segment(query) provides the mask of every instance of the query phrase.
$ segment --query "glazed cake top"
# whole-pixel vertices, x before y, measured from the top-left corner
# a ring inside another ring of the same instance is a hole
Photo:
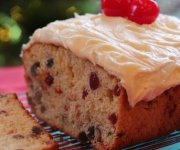
[[[111,74],[119,78],[122,86],[126,89],[130,105],[133,106],[140,101],[144,100],[148,101],[151,100],[166,90],[172,87],[180,84],[180,20],[174,17],[164,15],[160,14],[157,20],[153,24],[147,25],[139,25],[126,19],[119,17],[107,17],[101,14],[95,15],[86,14],[88,15],[78,16],[77,14],[74,18],[63,21],[56,21],[43,28],[36,30],[29,43],[23,46],[24,50],[28,49],[35,42],[50,43],[60,46],[60,45],[70,50],[79,57],[90,60],[94,65],[98,65],[102,67]]]

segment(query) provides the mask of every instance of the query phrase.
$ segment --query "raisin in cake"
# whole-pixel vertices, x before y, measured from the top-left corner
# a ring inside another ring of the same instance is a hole
[[[25,77],[28,85],[28,98],[33,110],[39,118],[56,127],[68,134],[84,142],[90,141],[95,149],[100,149],[114,150],[158,137],[164,135],[180,128],[180,26],[180,22],[177,18],[161,14],[153,24],[147,25],[139,25],[120,17],[108,17],[101,15],[92,15],[88,14],[63,21],[56,21],[41,29],[36,30],[29,43],[23,46],[22,56],[26,73]]]
[[[21,103],[19,102],[14,94],[9,94],[3,95],[5,94],[0,94],[0,146],[0,150],[57,150],[57,144],[53,141],[51,136],[37,123],[36,123],[24,109]]]

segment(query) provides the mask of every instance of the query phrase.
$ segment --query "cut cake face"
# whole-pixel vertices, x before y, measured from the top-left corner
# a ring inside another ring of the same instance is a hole
[[[0,123],[1,121],[0,128],[0,149],[3,150],[55,150],[57,149],[57,145],[50,135],[34,120],[31,117],[24,109],[22,105],[17,99],[15,95],[16,94],[0,94]]]

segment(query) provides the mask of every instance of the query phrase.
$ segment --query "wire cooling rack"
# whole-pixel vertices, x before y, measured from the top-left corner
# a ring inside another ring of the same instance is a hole
[[[138,144],[124,149],[123,150],[163,150],[180,150],[180,131],[178,130],[179,131],[174,131],[174,132],[170,134],[153,140]],[[47,124],[42,121],[41,121],[36,118],[37,121],[43,126],[45,130],[51,134],[54,139],[59,145],[59,150],[93,150],[90,144],[82,144],[76,140],[62,132],[51,128]],[[31,113],[31,110],[26,98],[26,94],[24,93],[20,93],[19,92],[18,97],[23,104],[26,109]],[[33,117],[36,117],[34,116],[36,115],[32,114]]]
[[[140,150],[154,150],[158,149],[171,150],[180,150],[180,131],[176,131],[166,136],[150,141],[139,144],[128,148],[123,149],[126,150],[135,150],[133,149]],[[44,123],[40,121],[39,123],[45,128],[45,130],[49,132],[53,136],[54,140],[58,142],[59,146],[59,150],[93,150],[90,144],[82,144],[76,140],[67,135],[62,132],[55,130],[54,130],[48,126]]]

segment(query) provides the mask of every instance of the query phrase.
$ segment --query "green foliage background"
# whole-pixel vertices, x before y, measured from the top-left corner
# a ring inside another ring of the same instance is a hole
[[[89,13],[95,13],[99,12],[99,0],[6,0],[2,1],[2,0],[0,2],[0,66],[6,66],[17,65],[21,64],[21,60],[19,56],[21,49],[22,44],[28,42],[29,36],[33,33],[35,29],[42,27],[51,22],[55,20],[60,20],[68,18],[73,17],[74,11],[80,14]],[[15,28],[11,34],[10,32],[11,28]],[[17,36],[18,33],[21,36]]]
[[[74,11],[80,14],[89,13],[96,13],[100,12],[100,0],[0,0],[0,66],[6,66],[19,65],[21,64],[21,60],[19,56],[21,50],[22,44],[28,42],[29,36],[33,33],[35,29],[42,27],[51,22],[55,20],[60,20],[68,18],[73,17]],[[161,6],[161,12],[170,14],[180,16],[180,0],[170,0],[172,1],[164,0],[156,0]]]

